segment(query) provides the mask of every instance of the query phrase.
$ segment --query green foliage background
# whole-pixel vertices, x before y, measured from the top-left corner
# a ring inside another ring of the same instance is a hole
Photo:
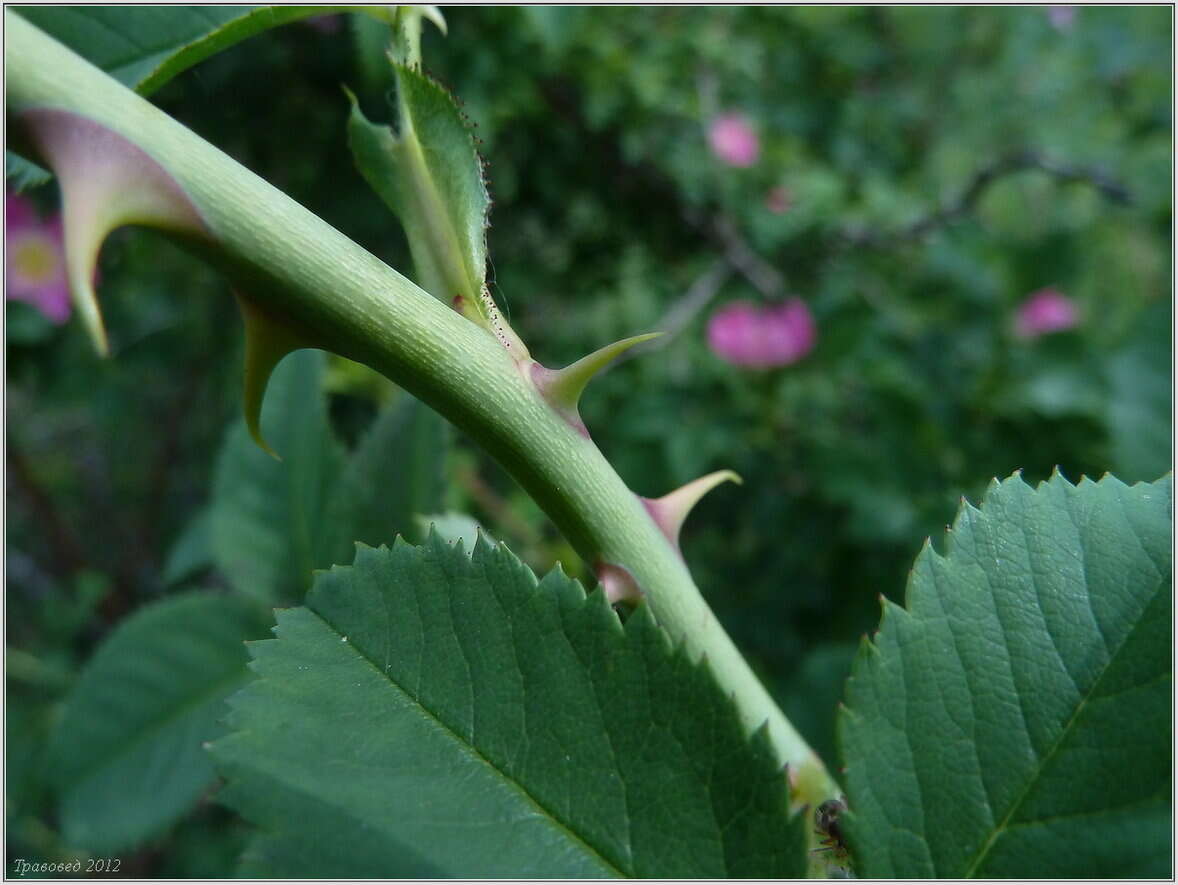
[[[858,637],[877,626],[881,593],[898,600],[917,548],[950,521],[962,494],[976,501],[990,479],[1020,468],[1032,483],[1058,468],[1071,479],[1113,471],[1125,482],[1155,479],[1170,467],[1171,10],[1163,7],[1078,8],[1072,28],[1055,28],[1042,8],[557,8],[447,9],[448,37],[426,27],[424,64],[461,98],[482,139],[494,202],[489,240],[494,295],[538,360],[560,366],[607,342],[654,328],[723,253],[708,227],[722,217],[815,313],[817,349],[797,366],[754,373],[722,363],[705,348],[704,318],[723,302],[765,297],[734,271],[706,309],[663,349],[619,366],[590,387],[581,411],[597,442],[637,493],[656,496],[707,471],[732,466],[746,479],[706,498],[684,528],[684,552],[710,603],[808,739],[832,763],[834,712]],[[100,363],[76,323],[55,332],[18,304],[8,303],[8,858],[68,853],[45,778],[44,741],[81,666],[117,624],[152,600],[197,586],[231,594],[232,580],[200,559],[199,522],[209,504],[218,453],[240,409],[241,332],[234,304],[214,274],[154,235],[125,231],[103,249],[101,296],[116,357]],[[178,77],[152,100],[399,269],[411,268],[406,240],[354,167],[346,145],[347,83],[371,120],[390,119],[383,95],[391,83],[370,20],[347,17],[331,31],[296,24],[260,35]],[[558,559],[576,576],[579,564],[532,503],[482,454],[459,437],[448,456],[444,510],[471,513],[542,574]],[[125,855],[127,875],[229,875],[246,838],[240,821],[206,798],[174,827]],[[1123,206],[1091,186],[1028,170],[995,180],[966,215],[920,239],[871,244],[956,198],[980,169],[1023,149],[1105,173],[1132,196]],[[358,367],[332,359],[325,383],[335,435],[354,447],[383,403],[403,396]],[[1012,336],[1013,313],[1027,293],[1051,284],[1078,300],[1084,321],[1076,330],[1028,342]],[[747,171],[719,165],[705,143],[706,116],[717,109],[744,112],[760,132],[761,160]],[[765,194],[777,186],[790,192],[785,214],[768,211]],[[173,581],[183,539],[199,551]],[[34,192],[47,209],[55,203],[52,186]]]

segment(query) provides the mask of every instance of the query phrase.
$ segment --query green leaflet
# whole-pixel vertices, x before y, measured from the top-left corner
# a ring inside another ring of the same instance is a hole
[[[145,5],[137,6],[15,6],[21,16],[127,86],[149,96],[185,70],[257,33],[308,17],[346,12],[366,12],[370,18],[389,23],[393,16],[383,7],[297,6],[180,6]],[[17,192],[43,183],[52,177],[51,173],[11,151],[6,151],[6,180]],[[419,14],[441,23],[440,16],[433,7],[427,7]]]
[[[397,400],[383,408],[350,457],[332,491],[324,518],[323,567],[351,561],[357,540],[372,545],[391,543],[397,531],[411,538],[425,537],[426,532],[419,529],[415,516],[440,506],[445,493],[446,477],[443,469],[450,439],[449,425],[438,414],[407,394],[402,394]]]
[[[171,545],[161,571],[161,579],[166,586],[175,586],[183,582],[199,576],[213,565],[213,559],[211,545],[211,522],[209,509],[205,508],[193,515]]]
[[[150,94],[187,68],[259,32],[303,18],[343,11],[340,7],[324,6],[22,6],[16,8],[20,15],[116,79],[144,95]]]
[[[348,141],[359,171],[403,225],[413,259],[416,282],[424,289],[492,332],[518,358],[527,358],[526,349],[500,315],[485,286],[487,254],[485,233],[490,201],[474,139],[453,97],[440,85],[413,67],[393,63],[398,131],[367,121],[351,92],[352,111],[348,123]]]
[[[1111,477],[1072,485],[1057,474],[1033,490],[1018,475],[990,487],[979,510],[964,504],[947,539],[944,557],[926,544],[911,575],[905,609],[885,601],[883,621],[873,643],[863,643],[854,666],[838,728],[851,813],[845,827],[861,877],[1165,877],[1171,873],[1171,767],[1172,477],[1128,487]]]
[[[358,168],[375,191],[400,220],[408,238],[419,285],[448,304],[459,296],[477,305],[485,277],[486,251],[485,231],[489,200],[473,139],[452,97],[438,84],[420,72],[401,65],[393,65],[397,90],[396,107],[401,130],[395,136],[389,127],[368,122],[353,97],[347,137]]]
[[[258,447],[250,437],[243,422],[234,423],[219,456],[214,477],[210,524],[214,560],[235,588],[268,602],[296,598],[309,585],[312,569],[325,566],[318,556],[320,519],[343,462],[343,450],[331,434],[322,387],[325,359],[321,351],[300,350],[287,357],[275,371],[262,412],[266,438],[284,460],[278,461]]]
[[[326,356],[318,350],[299,350],[286,357],[275,371],[263,409],[264,433],[282,459],[278,461],[255,445],[242,422],[233,424],[216,466],[210,524],[212,550],[216,563],[236,589],[269,602],[298,599],[310,584],[312,570],[351,560],[356,540],[373,543],[391,541],[398,532],[412,533],[415,513],[432,512],[440,505],[443,488],[442,466],[448,441],[446,421],[406,394],[382,411],[354,452],[347,456],[332,433],[322,390]]]
[[[445,32],[445,21],[435,6],[388,7],[382,6],[223,6],[141,5],[133,6],[14,6],[21,16],[140,95],[151,95],[179,74],[210,57],[260,32],[310,17],[350,12],[365,13],[364,20],[382,24],[385,34],[395,25],[394,36],[403,41],[406,35],[415,39],[402,50],[408,56],[416,54],[422,19],[427,18]],[[53,174],[15,153],[6,150],[6,182],[18,192],[47,182]]]
[[[277,639],[252,645],[258,679],[232,700],[231,733],[212,747],[227,782],[224,799],[262,829],[246,859],[244,874],[277,876],[386,877],[404,876],[513,877],[651,876],[676,877],[802,876],[806,869],[803,818],[788,819],[787,782],[762,731],[746,739],[734,707],[705,666],[691,663],[640,606],[623,628],[599,592],[589,596],[557,569],[540,582],[505,548],[480,541],[472,556],[432,535],[423,547],[359,548],[354,565],[320,573],[304,607],[278,613]]]
[[[298,19],[340,11],[329,6],[172,6],[146,5],[136,6],[14,6],[20,15],[124,84],[148,96],[184,70],[254,34]],[[49,182],[53,174],[15,152],[5,150],[6,183],[17,192]]]
[[[481,529],[480,523],[469,515],[452,511],[438,514],[422,514],[415,517],[421,537],[427,537],[431,531],[436,532],[439,537],[449,543],[462,540],[464,548],[473,552]]]
[[[215,773],[201,745],[221,733],[225,697],[248,678],[244,641],[264,635],[265,625],[258,611],[240,599],[201,593],[172,597],[141,610],[119,625],[91,659],[69,696],[52,737],[47,768],[57,795],[60,826],[68,844],[95,852],[118,852],[155,835],[185,813],[212,781]]]
[[[1172,304],[1169,299],[1159,298],[1140,314],[1128,342],[1109,358],[1105,366],[1110,392],[1105,402],[1115,472],[1129,480],[1138,480],[1157,475],[1169,468],[1172,450],[1171,419],[1172,373],[1172,350],[1170,337],[1172,326]]]

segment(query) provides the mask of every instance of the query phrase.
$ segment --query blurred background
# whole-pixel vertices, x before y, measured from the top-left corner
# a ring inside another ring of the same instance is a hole
[[[596,442],[636,493],[655,497],[708,471],[732,467],[745,481],[713,491],[688,519],[684,553],[710,604],[802,732],[835,767],[834,713],[857,641],[877,625],[880,594],[902,601],[907,572],[926,536],[938,545],[963,496],[976,503],[990,480],[1019,470],[1034,483],[1058,468],[1070,480],[1112,472],[1127,482],[1155,479],[1171,468],[1172,264],[1172,71],[1170,7],[446,8],[447,37],[426,25],[423,65],[459,96],[481,139],[494,203],[489,234],[494,296],[538,361],[561,366],[612,340],[659,328],[668,332],[649,352],[618,365],[590,387],[581,409]],[[156,234],[123,230],[102,251],[99,288],[114,358],[98,360],[59,290],[12,261],[22,235],[55,259],[57,194],[52,183],[7,199],[7,695],[9,856],[64,851],[40,753],[81,670],[111,631],[145,604],[185,589],[234,594],[240,584],[209,526],[225,508],[233,465],[245,457],[240,422],[241,324],[223,280]],[[366,19],[333,15],[265,33],[184,73],[152,100],[405,274],[412,268],[399,226],[355,170],[346,144],[344,83],[356,91],[370,120],[389,122],[382,28]],[[406,453],[389,476],[440,475],[429,511],[475,520],[543,573],[557,561],[584,578],[575,556],[532,502],[470,441],[450,432],[443,464],[423,466]],[[231,874],[246,831],[209,793],[125,855],[128,875],[215,876]],[[359,444],[382,411],[405,404],[406,395],[355,363],[319,359],[279,370],[322,386],[321,419],[341,451]],[[292,579],[264,600],[292,605],[305,589]],[[422,521],[406,517],[401,533],[420,538]]]

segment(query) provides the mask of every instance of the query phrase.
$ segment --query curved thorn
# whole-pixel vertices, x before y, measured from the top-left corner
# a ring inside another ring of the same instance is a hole
[[[599,559],[593,567],[594,574],[610,605],[622,602],[635,604],[641,600],[642,594],[634,577],[625,567]]]
[[[422,16],[432,22],[439,30],[444,35],[448,34],[447,25],[441,11],[437,5],[424,5],[420,7]]]
[[[281,461],[281,457],[270,447],[263,437],[260,426],[261,410],[267,384],[274,369],[285,356],[295,350],[310,346],[301,336],[289,327],[275,320],[260,308],[240,295],[235,293],[241,311],[246,333],[243,385],[243,410],[248,431],[255,442],[264,452]]]
[[[532,364],[532,377],[541,393],[553,407],[584,434],[584,426],[580,419],[577,407],[580,397],[590,380],[626,351],[639,344],[661,336],[664,332],[653,332],[630,337],[607,345],[564,368],[557,370],[548,369],[537,363]]]
[[[102,243],[111,231],[127,224],[140,224],[183,234],[203,236],[208,233],[199,215],[176,181],[144,151],[110,129],[75,113],[39,107],[20,114],[32,143],[58,177],[62,193],[66,266],[73,300],[99,355],[107,355],[110,349],[93,285],[94,270]]]
[[[670,542],[677,548],[679,543],[679,533],[686,518],[698,501],[712,489],[726,481],[742,484],[742,478],[732,470],[720,470],[694,480],[664,496],[657,499],[641,499],[653,518]]]

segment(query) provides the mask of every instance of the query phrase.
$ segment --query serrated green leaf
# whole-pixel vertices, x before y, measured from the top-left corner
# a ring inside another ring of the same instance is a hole
[[[429,5],[396,6],[396,12],[392,17],[392,39],[387,55],[397,63],[407,65],[415,69],[420,68],[421,59],[420,42],[424,19],[429,19],[445,34],[446,24],[437,6]]]
[[[174,586],[210,568],[213,564],[213,558],[211,540],[211,520],[210,511],[206,508],[193,515],[169,550],[161,574],[162,582],[168,586]]]
[[[482,525],[474,518],[466,514],[455,512],[447,512],[438,514],[418,514],[415,519],[421,537],[427,537],[432,530],[442,539],[448,543],[462,542],[465,549],[473,551],[477,542]]]
[[[257,610],[238,599],[201,593],[173,597],[144,608],[119,625],[91,659],[67,700],[51,741],[48,769],[57,798],[60,827],[69,844],[96,852],[116,852],[135,845],[166,828],[196,801],[215,776],[202,744],[220,734],[226,696],[249,678],[244,641],[264,634],[266,628]]]
[[[356,540],[372,545],[391,542],[398,532],[411,533],[415,515],[438,507],[445,491],[444,456],[450,441],[449,425],[442,417],[408,394],[402,394],[395,402],[384,408],[353,454],[332,490],[321,535],[325,540],[318,559],[325,565],[351,562]]]
[[[1033,490],[1017,476],[990,487],[979,510],[964,504],[941,556],[926,545],[911,575],[905,609],[888,602],[875,642],[863,644],[853,670],[839,727],[850,809],[845,828],[860,876],[1025,878],[1162,877],[1170,876],[1171,822],[1172,478],[1128,487],[1113,478],[1071,485],[1059,475]]]
[[[250,437],[243,422],[234,423],[217,462],[211,508],[211,544],[216,563],[237,590],[269,602],[295,598],[309,585],[312,570],[329,565],[319,559],[323,513],[343,466],[344,453],[330,431],[322,385],[325,368],[324,353],[316,350],[299,350],[286,357],[274,372],[263,407],[262,432],[283,460],[279,462],[259,448]]]
[[[734,707],[705,666],[689,662],[640,606],[623,627],[600,593],[586,597],[580,586],[556,570],[540,582],[507,549],[480,542],[472,556],[432,535],[424,547],[360,548],[354,566],[320,574],[304,608],[280,612],[276,640],[253,644],[257,680],[232,699],[231,733],[212,748],[228,783],[222,797],[263,829],[248,855],[245,871],[253,875],[354,876],[564,877],[629,875],[671,877],[802,876],[806,867],[803,818],[788,819],[788,787],[763,733],[745,737]]]
[[[1160,298],[1142,312],[1130,341],[1109,359],[1106,369],[1110,393],[1103,403],[1106,409],[1116,473],[1128,480],[1147,480],[1167,470],[1172,458],[1172,383],[1173,351],[1171,338],[1172,320],[1172,305],[1169,300]]]
[[[453,98],[439,84],[417,70],[395,63],[396,103],[400,129],[395,136],[389,127],[368,122],[354,99],[348,126],[349,144],[359,171],[401,222],[409,241],[417,283],[436,297],[450,304],[458,296],[475,309],[480,303],[485,277],[486,253],[485,232],[489,200],[473,138]]]
[[[299,349],[285,358],[277,367],[268,388],[262,415],[263,434],[283,460],[276,460],[253,443],[243,421],[233,424],[217,462],[210,513],[210,542],[215,562],[237,590],[272,603],[298,599],[310,584],[313,570],[351,561],[356,541],[374,544],[391,542],[398,532],[412,532],[414,514],[439,507],[443,489],[442,469],[449,440],[448,424],[441,417],[406,394],[382,410],[354,453],[346,453],[333,435],[322,390],[327,365],[323,352]]]

